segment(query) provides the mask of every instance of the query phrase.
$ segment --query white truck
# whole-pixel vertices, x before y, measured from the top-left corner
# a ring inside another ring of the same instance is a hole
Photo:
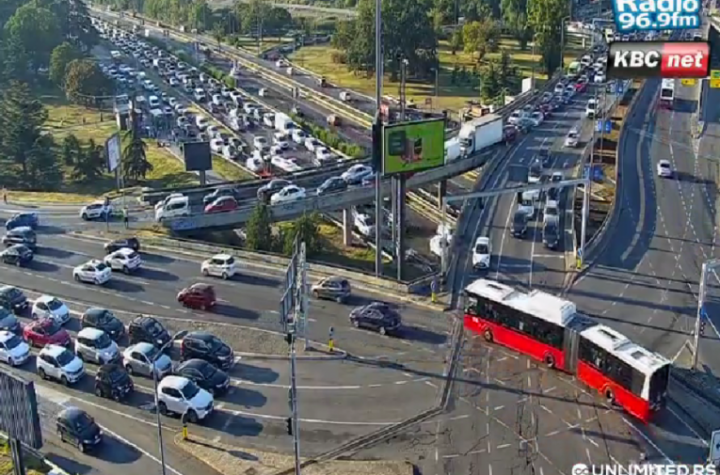
[[[151,31],[150,29],[145,29],[144,31],[144,35],[146,38],[150,38],[152,36]]]
[[[291,118],[286,114],[279,112],[275,114],[274,121],[275,129],[280,132],[287,133],[291,132],[295,126]]]
[[[503,121],[500,115],[492,114],[488,115],[474,119],[462,125],[458,136],[460,143],[460,150],[461,156],[466,156],[480,151],[485,148],[503,141]]]
[[[447,164],[458,159],[461,155],[461,146],[460,141],[458,137],[453,137],[455,138],[450,139],[445,142],[445,160]]]

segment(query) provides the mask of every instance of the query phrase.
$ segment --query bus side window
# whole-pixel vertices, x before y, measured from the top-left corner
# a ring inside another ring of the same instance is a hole
[[[479,307],[478,303],[478,299],[476,297],[469,295],[467,295],[467,301],[465,311],[467,314],[475,316],[479,316],[478,307]]]

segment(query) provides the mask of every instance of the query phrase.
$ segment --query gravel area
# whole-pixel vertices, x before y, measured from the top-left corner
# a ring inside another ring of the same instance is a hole
[[[291,469],[294,465],[294,460],[292,456],[237,447],[213,442],[200,438],[191,436],[188,441],[184,441],[178,436],[174,439],[177,445],[224,475],[272,475],[284,470]],[[310,465],[301,471],[305,475],[413,475],[413,465],[404,461],[331,461]]]

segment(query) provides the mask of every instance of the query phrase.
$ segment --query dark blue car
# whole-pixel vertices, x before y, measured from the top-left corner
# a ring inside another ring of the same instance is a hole
[[[36,229],[39,223],[39,219],[37,213],[19,213],[14,215],[6,221],[6,230],[9,230],[20,227],[29,227],[33,229]]]

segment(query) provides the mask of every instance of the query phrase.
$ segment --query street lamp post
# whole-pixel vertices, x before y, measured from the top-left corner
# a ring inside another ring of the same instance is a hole
[[[165,350],[174,343],[174,341],[182,339],[188,332],[186,329],[174,334],[168,342],[161,346],[157,354],[153,359],[152,364],[154,399],[158,437],[162,475],[166,475],[166,467],[164,449],[162,427],[159,407],[158,388],[158,380],[157,371],[155,365],[158,359],[163,355]]]
[[[561,51],[561,69],[564,70],[564,64],[565,36],[566,24],[571,18],[571,16],[567,16],[562,19],[561,26],[561,39],[560,43]]]

